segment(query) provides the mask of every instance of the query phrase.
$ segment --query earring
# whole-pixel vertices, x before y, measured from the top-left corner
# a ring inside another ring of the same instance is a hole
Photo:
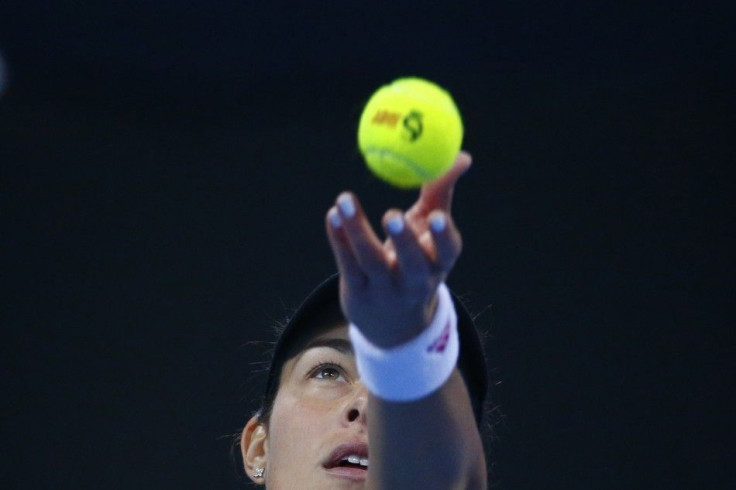
[[[253,476],[257,479],[260,479],[264,477],[265,468],[261,467],[260,467],[256,469]]]

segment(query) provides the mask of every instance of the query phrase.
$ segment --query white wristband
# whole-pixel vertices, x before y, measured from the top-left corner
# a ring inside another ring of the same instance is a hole
[[[389,401],[413,401],[427,396],[442,386],[448,379],[455,367],[459,353],[459,342],[457,330],[457,315],[447,286],[443,282],[438,289],[438,306],[432,322],[419,336],[401,345],[387,349],[380,348],[367,339],[355,324],[350,324],[349,335],[355,352],[358,371],[362,381],[370,392],[379,398]]]

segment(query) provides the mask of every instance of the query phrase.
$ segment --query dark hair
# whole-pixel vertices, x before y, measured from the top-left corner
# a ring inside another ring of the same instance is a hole
[[[308,336],[321,329],[347,322],[340,308],[339,301],[334,302],[321,301],[306,310],[303,305],[292,317],[274,327],[277,339],[271,352],[270,367],[265,390],[258,410],[256,415],[261,423],[268,425],[275,400],[280,384],[280,377],[283,364],[301,350]],[[291,335],[288,344],[283,340],[286,330],[296,328],[301,331]]]

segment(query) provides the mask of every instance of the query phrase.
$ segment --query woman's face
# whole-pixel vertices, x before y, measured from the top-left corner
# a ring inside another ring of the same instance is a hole
[[[338,489],[363,488],[368,464],[368,437],[366,421],[368,394],[358,377],[354,357],[345,325],[339,325],[322,331],[309,340],[302,351],[284,364],[279,387],[266,433],[265,454],[266,465],[265,480],[268,488],[273,490],[301,488]]]

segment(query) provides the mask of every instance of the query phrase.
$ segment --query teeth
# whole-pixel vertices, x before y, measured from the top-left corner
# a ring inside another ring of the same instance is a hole
[[[369,463],[369,459],[367,458],[362,458],[358,455],[350,455],[346,457],[348,458],[343,458],[343,461],[347,461],[352,464],[358,464],[362,466],[368,467]]]

